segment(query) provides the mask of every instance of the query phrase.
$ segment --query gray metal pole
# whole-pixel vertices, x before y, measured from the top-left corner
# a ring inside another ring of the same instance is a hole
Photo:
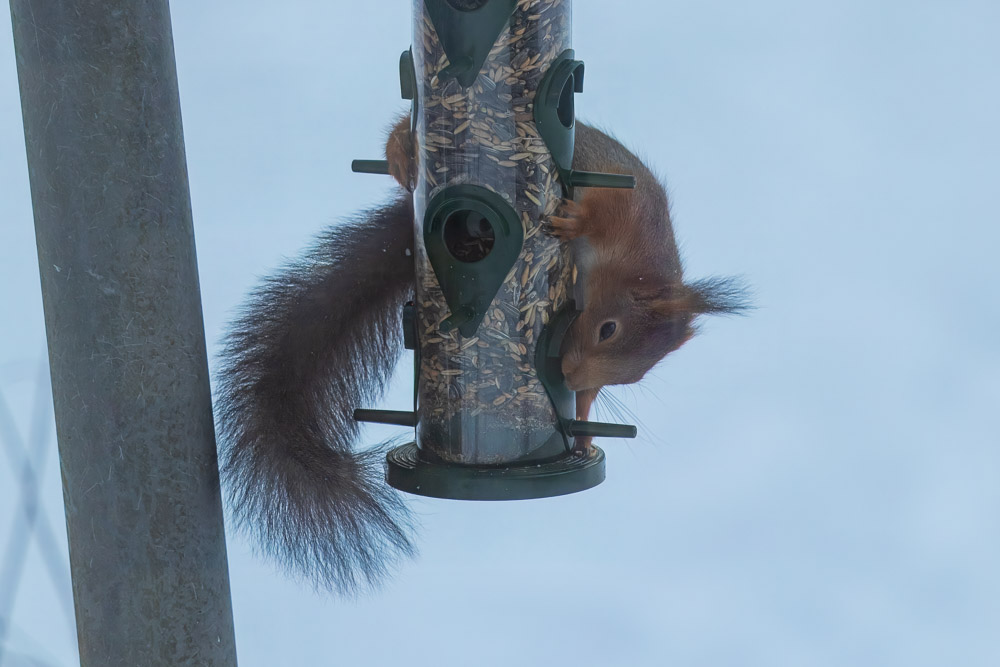
[[[168,4],[166,0],[68,0],[61,2],[11,1],[11,6],[51,369],[81,661],[85,665],[235,665],[236,656],[202,316]]]

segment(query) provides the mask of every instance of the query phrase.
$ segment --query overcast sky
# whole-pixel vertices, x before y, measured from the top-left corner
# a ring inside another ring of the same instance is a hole
[[[741,273],[755,286],[759,309],[746,318],[712,321],[638,388],[615,392],[640,419],[639,439],[605,442],[608,481],[592,491],[564,498],[494,504],[415,499],[421,553],[377,593],[354,603],[318,595],[254,557],[242,535],[228,535],[239,662],[254,665],[784,665],[1000,665],[1000,297],[998,186],[1000,179],[1000,5],[994,1],[576,2],[573,43],[588,72],[577,114],[612,130],[666,178],[689,277]],[[390,195],[389,178],[350,174],[351,158],[378,158],[385,128],[399,109],[397,55],[409,45],[410,4],[396,0],[365,3],[251,2],[173,2],[174,32],[208,341],[213,365],[227,320],[258,278],[301,250],[322,227]],[[46,348],[9,17],[0,12],[0,295],[0,392],[27,439],[37,401],[51,414],[45,387],[36,387]],[[33,546],[13,612],[15,648],[60,665],[73,664],[76,649],[57,594]],[[61,545],[66,545],[57,460],[51,430],[35,427],[51,448],[44,472],[44,504]],[[0,549],[12,524],[18,485],[0,457]],[[401,409],[411,402],[405,363],[384,407]],[[364,435],[371,443],[402,430],[371,428]]]

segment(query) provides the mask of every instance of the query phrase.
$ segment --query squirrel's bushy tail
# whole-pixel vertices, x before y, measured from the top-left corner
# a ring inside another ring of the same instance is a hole
[[[410,516],[399,495],[382,480],[383,450],[352,451],[359,429],[352,417],[354,408],[371,405],[380,398],[401,350],[401,309],[412,293],[414,274],[412,254],[413,210],[410,198],[405,196],[328,230],[305,256],[271,276],[252,294],[227,337],[218,380],[217,412],[220,434],[221,468],[233,513],[240,527],[256,535],[263,551],[293,571],[311,578],[318,586],[350,594],[376,584],[395,560],[414,551],[408,537]]]

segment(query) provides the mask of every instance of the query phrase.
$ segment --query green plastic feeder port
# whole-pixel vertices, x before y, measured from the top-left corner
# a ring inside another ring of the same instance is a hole
[[[636,179],[629,175],[574,171],[572,165],[575,146],[575,93],[583,93],[583,86],[585,67],[582,61],[574,59],[575,54],[572,49],[567,49],[560,54],[549,67],[538,88],[533,115],[539,132],[550,152],[564,183],[568,188],[583,187],[634,188]]]
[[[435,29],[438,40],[447,58],[448,65],[437,73],[440,80],[455,79],[465,89],[474,83],[498,37],[504,33],[518,0],[489,0],[482,2],[473,2],[469,0],[425,0],[424,5]]]
[[[537,128],[561,173],[565,174],[571,169],[575,142],[575,93],[583,93],[583,87],[585,67],[582,61],[574,59],[575,52],[571,49],[567,49],[560,54],[550,66],[539,86],[534,107],[534,118]]]
[[[517,260],[523,245],[523,228],[515,211],[503,198],[486,188],[474,185],[461,184],[446,187],[431,199],[425,212],[424,241],[427,255],[452,314],[439,325],[442,333],[457,328],[466,338],[474,335],[505,278]]]

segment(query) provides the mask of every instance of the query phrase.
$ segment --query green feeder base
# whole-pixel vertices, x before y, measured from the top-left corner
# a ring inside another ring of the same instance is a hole
[[[430,462],[420,458],[417,443],[410,443],[391,450],[386,456],[386,481],[396,489],[414,494],[440,498],[466,500],[517,500],[557,496],[583,491],[599,484],[605,479],[605,456],[603,450],[592,446],[588,455],[582,456],[569,453],[558,459],[544,463],[503,466],[470,466]]]

